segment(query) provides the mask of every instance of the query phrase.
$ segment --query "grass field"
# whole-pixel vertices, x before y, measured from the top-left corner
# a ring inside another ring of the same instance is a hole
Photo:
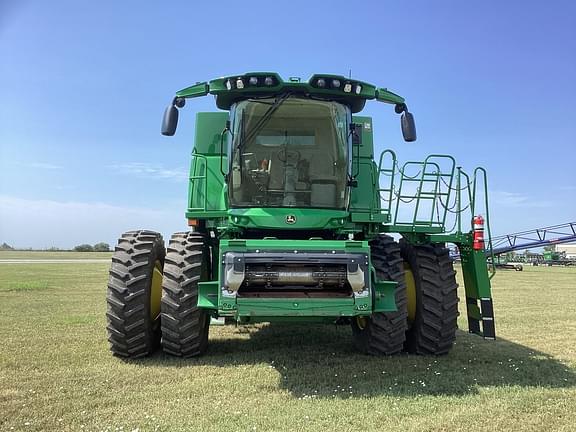
[[[109,355],[105,329],[105,298],[107,263],[77,263],[69,264],[0,264],[0,340],[0,430],[215,431],[320,431],[401,430],[572,431],[576,429],[576,268],[526,267],[524,272],[502,271],[493,279],[498,339],[495,343],[460,331],[453,351],[449,356],[435,358],[404,355],[388,358],[373,358],[353,353],[349,327],[295,326],[212,327],[209,353],[200,359],[182,360],[159,354],[139,361],[123,361]],[[460,328],[465,329],[464,315],[460,317]]]
[[[0,251],[0,260],[14,260],[19,259],[34,260],[57,259],[108,259],[112,256],[112,252],[85,252],[63,251]]]

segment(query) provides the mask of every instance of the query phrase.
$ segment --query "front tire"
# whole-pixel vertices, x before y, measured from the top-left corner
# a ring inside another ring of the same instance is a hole
[[[162,346],[164,351],[172,355],[183,357],[192,357],[202,355],[207,350],[210,316],[206,310],[198,308],[198,283],[201,279],[203,265],[207,266],[209,254],[204,235],[196,232],[181,232],[173,235],[169,243],[164,272],[162,291],[161,313],[162,319]]]
[[[157,348],[160,337],[160,324],[159,320],[162,273],[165,256],[164,242],[160,234],[152,231],[140,230],[127,232],[121,236],[115,249],[109,274],[109,280],[107,294],[107,329],[110,348],[114,355],[127,358],[136,358],[148,355]]]
[[[429,355],[438,355],[447,354],[452,347],[455,339],[457,326],[458,308],[457,284],[452,260],[449,255],[449,250],[441,244],[431,244],[413,245],[401,239],[401,253],[407,269],[412,272],[414,284],[415,298],[415,312],[413,320],[410,324],[406,339],[405,349],[411,353]]]
[[[393,281],[397,282],[395,297],[397,312],[387,312],[373,313],[371,317],[357,317],[352,319],[353,342],[357,350],[365,354],[378,355],[393,355],[402,351],[405,340],[407,325],[407,302],[403,268],[399,245],[390,236],[380,235],[370,243],[372,264],[375,269],[378,280]]]

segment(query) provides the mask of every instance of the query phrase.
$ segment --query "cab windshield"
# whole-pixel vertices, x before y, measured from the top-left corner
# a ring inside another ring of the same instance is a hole
[[[234,129],[231,152],[231,174],[229,178],[230,204],[234,207],[296,207],[345,209],[347,199],[348,149],[348,137],[349,109],[340,103],[313,100],[284,95],[276,98],[240,101],[232,111]]]

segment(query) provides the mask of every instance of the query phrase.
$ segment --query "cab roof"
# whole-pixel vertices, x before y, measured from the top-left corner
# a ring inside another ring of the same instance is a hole
[[[307,82],[295,77],[291,77],[287,80],[283,80],[276,72],[250,72],[244,74],[227,76],[214,79],[208,82],[201,82],[176,92],[176,98],[191,98],[211,94],[215,96],[217,107],[224,110],[229,110],[233,104],[239,101],[254,98],[274,97],[274,96],[288,93],[318,99],[335,101],[348,105],[353,113],[361,112],[367,100],[374,99],[383,102],[403,106],[405,102],[404,98],[384,88],[380,88],[368,83],[339,75],[327,74],[314,74]]]

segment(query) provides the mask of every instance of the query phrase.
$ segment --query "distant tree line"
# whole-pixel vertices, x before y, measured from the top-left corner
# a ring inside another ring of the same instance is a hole
[[[74,251],[79,252],[109,252],[110,250],[110,245],[107,243],[101,242],[93,245],[87,244],[83,244],[79,245],[74,248]]]
[[[80,252],[109,252],[111,249],[109,244],[104,242],[100,242],[93,245],[87,244],[82,244],[74,247],[73,251]],[[16,249],[10,245],[4,242],[0,246],[0,251],[26,250],[33,250],[32,248],[24,249]],[[43,250],[50,251],[68,251],[65,249],[60,249],[56,247],[51,247]]]

